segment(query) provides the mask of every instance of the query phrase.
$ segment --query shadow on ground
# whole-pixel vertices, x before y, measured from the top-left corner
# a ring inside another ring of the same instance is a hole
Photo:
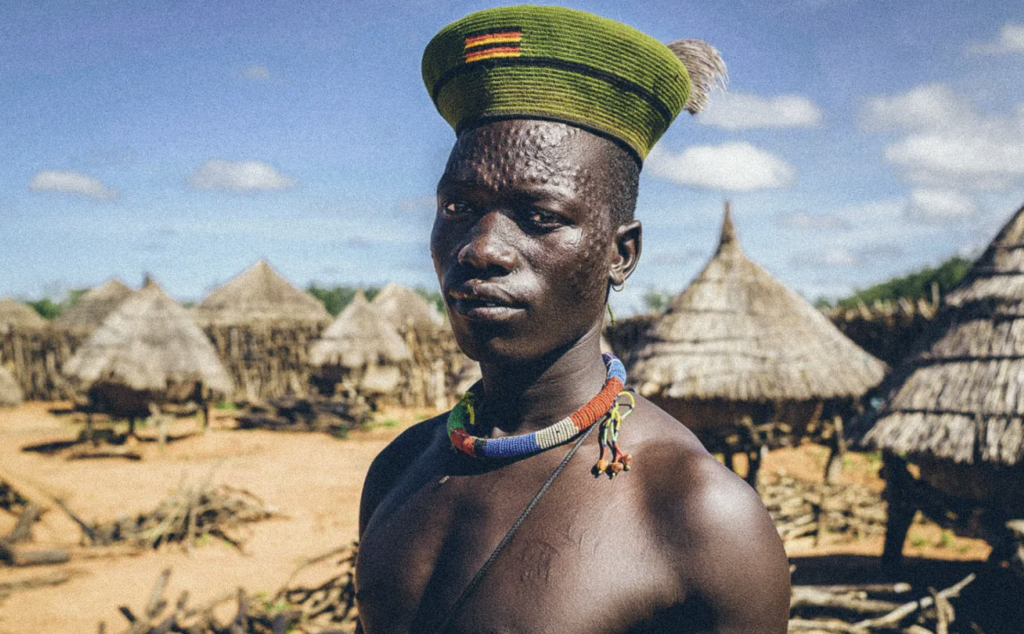
[[[792,557],[790,561],[796,568],[792,577],[794,584],[806,585],[859,584],[895,582],[908,582],[914,588],[907,596],[908,601],[929,595],[929,587],[939,591],[953,585],[973,572],[978,577],[961,592],[960,598],[950,600],[956,611],[956,620],[951,628],[951,632],[995,634],[1024,634],[1024,581],[1005,568],[993,567],[982,561],[959,561],[905,557],[902,570],[894,575],[882,572],[879,557],[855,555],[829,555],[825,556]],[[979,629],[971,628],[973,622]]]

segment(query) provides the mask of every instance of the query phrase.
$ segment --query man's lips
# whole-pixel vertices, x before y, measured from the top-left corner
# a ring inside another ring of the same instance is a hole
[[[456,287],[448,292],[449,304],[457,313],[473,321],[500,321],[511,318],[525,309],[525,304],[500,288],[482,285]]]

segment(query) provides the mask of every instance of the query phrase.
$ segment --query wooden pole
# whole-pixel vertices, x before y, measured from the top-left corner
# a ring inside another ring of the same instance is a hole
[[[169,425],[169,415],[162,413],[156,415],[158,434],[158,447],[161,451],[165,450],[168,437]]]
[[[830,455],[827,463],[825,477],[825,482],[829,484],[836,482],[842,473],[843,463],[847,448],[847,444],[845,438],[843,420],[839,414],[833,417],[833,433],[831,441]]]
[[[889,571],[900,570],[902,563],[902,549],[910,526],[917,510],[910,489],[914,478],[907,468],[906,460],[889,451],[884,451],[883,456],[883,476],[886,482],[885,496],[888,504],[888,514],[884,547],[881,563],[884,570]]]
[[[767,445],[761,444],[753,451],[748,454],[748,470],[746,478],[747,483],[757,491],[758,486],[759,472],[763,460],[767,457],[769,449]]]

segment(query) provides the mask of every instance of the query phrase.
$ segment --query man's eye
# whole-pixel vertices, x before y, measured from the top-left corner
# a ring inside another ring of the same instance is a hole
[[[531,223],[538,225],[544,225],[546,226],[558,224],[560,217],[556,214],[541,210],[531,210],[528,214],[528,218]]]
[[[465,203],[457,202],[450,202],[443,205],[442,210],[446,217],[459,217],[467,214],[470,212],[470,208]]]

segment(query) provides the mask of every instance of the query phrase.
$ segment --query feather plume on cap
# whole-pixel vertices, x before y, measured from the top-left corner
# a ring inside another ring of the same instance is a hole
[[[718,50],[706,42],[695,39],[680,39],[667,44],[669,48],[687,69],[691,84],[690,94],[683,108],[692,114],[697,114],[706,106],[710,92],[715,89],[724,90],[728,82],[728,74],[726,66]]]

